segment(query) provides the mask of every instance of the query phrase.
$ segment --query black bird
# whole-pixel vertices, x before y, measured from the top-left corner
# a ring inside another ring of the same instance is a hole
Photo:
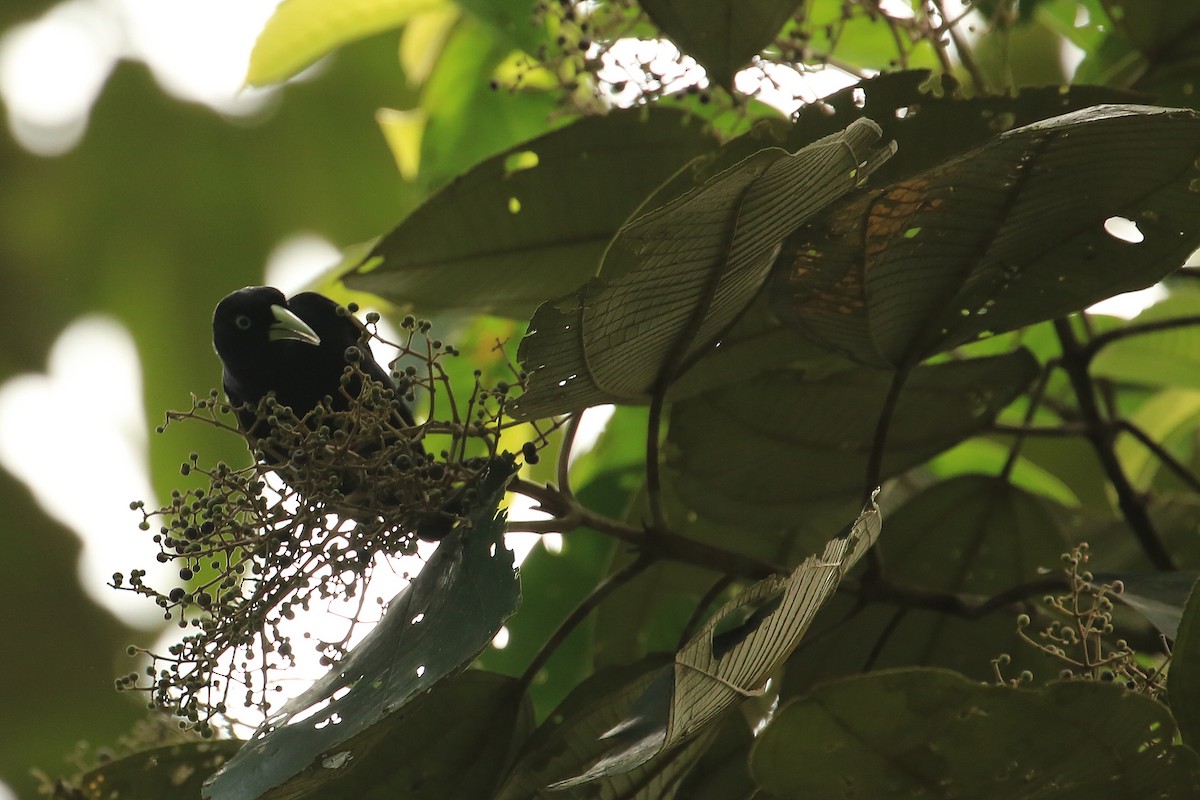
[[[396,388],[388,372],[378,364],[365,342],[363,326],[346,310],[321,294],[306,292],[288,298],[275,287],[247,287],[229,294],[217,305],[213,318],[213,346],[223,365],[223,388],[242,429],[261,441],[271,434],[270,426],[257,412],[260,401],[272,391],[278,404],[288,406],[301,419],[328,398],[330,411],[347,411],[363,392],[363,382],[357,371],[343,388],[342,379],[347,365],[353,362],[368,378],[388,388]],[[416,533],[423,539],[438,540],[447,533],[451,524],[444,516],[431,511]],[[396,428],[413,426],[415,422],[411,409],[398,397],[392,405]],[[343,490],[347,495],[358,488],[357,481],[343,478]],[[267,453],[266,463],[277,466],[284,458]],[[413,443],[413,454],[424,456],[419,443]]]

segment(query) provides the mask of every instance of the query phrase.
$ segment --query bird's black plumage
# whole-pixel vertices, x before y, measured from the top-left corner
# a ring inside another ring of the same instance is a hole
[[[278,404],[290,407],[297,417],[303,418],[326,401],[331,412],[346,412],[362,393],[365,377],[388,388],[396,388],[389,374],[375,359],[365,341],[363,326],[345,309],[319,293],[305,292],[289,298],[273,287],[245,287],[226,296],[215,308],[213,319],[213,345],[223,365],[223,387],[243,430],[259,441],[271,435],[270,425],[259,414],[258,403],[272,391]],[[414,426],[412,410],[398,397],[391,405],[394,428]],[[417,533],[421,538],[434,539],[442,537],[450,526],[443,519],[423,526]],[[348,494],[363,487],[346,472],[343,478],[343,491]],[[285,459],[264,449],[267,463],[277,465]],[[343,386],[343,377],[350,362],[358,367]],[[424,455],[419,443],[411,444],[413,454]],[[378,452],[378,445],[369,445],[371,451]]]
[[[213,344],[223,366],[223,386],[231,404],[244,407],[239,417],[248,429],[258,402],[273,390],[277,401],[302,417],[328,397],[333,411],[346,411],[351,399],[361,394],[362,382],[355,374],[343,394],[340,382],[348,362],[347,350],[358,350],[357,364],[363,373],[387,387],[394,385],[388,372],[378,364],[363,340],[363,329],[356,319],[332,300],[313,292],[300,293],[289,299],[274,287],[247,287],[227,295],[217,306],[213,318]],[[415,424],[410,409],[401,402],[396,405],[406,425]]]

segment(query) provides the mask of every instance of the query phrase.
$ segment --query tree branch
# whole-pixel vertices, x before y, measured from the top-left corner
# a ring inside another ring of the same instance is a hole
[[[1130,434],[1149,450],[1167,467],[1195,492],[1200,493],[1200,479],[1189,470],[1187,466],[1177,459],[1158,442],[1152,438],[1138,426],[1127,420],[1120,420],[1117,424],[1120,429]]]
[[[1144,502],[1129,481],[1114,451],[1115,429],[1102,416],[1096,401],[1094,384],[1088,370],[1090,357],[1088,348],[1079,343],[1067,319],[1060,318],[1053,321],[1062,349],[1062,366],[1070,379],[1086,429],[1085,435],[1091,444],[1117,496],[1118,506],[1146,555],[1157,569],[1175,570],[1173,560],[1161,542]]]
[[[1176,328],[1200,325],[1200,314],[1180,317],[1137,324],[1133,324],[1099,334],[1082,346],[1083,357],[1089,362],[1100,351],[1105,347],[1117,341],[1127,338]]]

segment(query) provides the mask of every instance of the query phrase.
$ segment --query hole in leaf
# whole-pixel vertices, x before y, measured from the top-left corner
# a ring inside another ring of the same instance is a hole
[[[530,150],[526,150],[510,154],[505,160],[504,167],[506,175],[510,175],[522,171],[537,167],[539,163],[539,158],[536,152]]]
[[[508,203],[508,211],[512,214],[516,214],[520,212],[521,208],[521,203],[517,197],[514,196],[509,198]]]
[[[496,649],[506,649],[510,639],[510,634],[509,630],[506,626],[502,626],[493,638],[490,644]]]
[[[1121,216],[1111,216],[1104,223],[1104,229],[1112,237],[1131,244],[1137,244],[1144,241],[1145,237],[1134,221]]]

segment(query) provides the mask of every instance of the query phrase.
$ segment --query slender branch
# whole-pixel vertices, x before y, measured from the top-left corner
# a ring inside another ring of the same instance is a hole
[[[1183,327],[1200,325],[1200,314],[1129,325],[1099,334],[1090,340],[1087,344],[1082,346],[1083,357],[1089,362],[1101,350],[1112,343],[1126,338]]]
[[[617,571],[609,575],[596,586],[571,613],[543,645],[522,674],[519,681],[521,692],[529,687],[544,665],[570,634],[594,609],[616,590],[630,581],[650,566],[652,560],[643,554]]]
[[[1070,587],[1064,576],[1049,576],[1037,580],[1015,586],[988,597],[965,594],[885,581],[870,585],[852,578],[844,579],[839,586],[839,591],[844,591],[865,600],[890,602],[911,609],[929,610],[969,620],[975,620],[1030,598]]]
[[[681,650],[686,643],[692,638],[702,619],[704,613],[713,602],[737,579],[733,576],[728,574],[719,578],[705,593],[700,599],[687,622],[682,630],[680,640],[676,650]]]
[[[891,638],[900,624],[910,611],[908,607],[900,606],[895,611],[876,640],[860,672],[865,673],[871,671],[887,643]]]
[[[1038,381],[1029,397],[1029,404],[1021,426],[1016,433],[1016,437],[999,476],[1004,480],[1009,482],[1013,470],[1018,459],[1030,426],[1035,416],[1042,399],[1052,371],[1057,365],[1057,361],[1050,361],[1044,365]]]
[[[566,498],[573,499],[574,495],[570,484],[569,475],[570,458],[583,414],[586,412],[582,410],[571,416],[565,427],[557,464],[558,491]]]
[[[646,489],[652,524],[651,531],[665,532],[668,524],[662,502],[660,441],[661,433],[661,423],[666,391],[669,381],[664,381],[662,386],[656,388],[650,404],[646,438]]]
[[[909,374],[908,368],[904,368],[894,372],[877,421],[869,456],[863,493],[863,505],[869,503],[880,484],[883,458],[890,426],[899,398]],[[868,550],[867,575],[868,580],[880,579],[884,568],[882,548],[877,544]]]
[[[538,501],[540,509],[552,514],[557,519],[509,522],[508,530],[542,533],[566,532],[585,527],[636,546],[646,556],[671,560],[703,567],[719,573],[757,580],[776,574],[787,574],[787,568],[754,557],[717,547],[664,530],[652,536],[643,528],[638,528],[594,512],[574,499],[565,497],[552,487],[540,485],[518,477],[510,483],[509,489]]]
[[[1074,437],[1084,435],[1087,430],[1086,426],[1069,423],[1055,426],[1041,426],[1013,425],[1002,423],[993,423],[990,427],[991,431],[996,433],[1023,436],[1054,437]]]
[[[1059,318],[1053,322],[1062,350],[1062,365],[1071,382],[1082,417],[1087,427],[1086,435],[1117,495],[1118,506],[1146,555],[1155,567],[1162,570],[1175,570],[1173,560],[1163,545],[1151,520],[1144,501],[1134,489],[1118,459],[1114,449],[1115,429],[1104,420],[1096,401],[1095,388],[1088,370],[1088,350],[1079,343],[1067,319]]]
[[[963,16],[953,20],[948,17],[943,0],[932,0],[932,4],[936,9],[942,22],[941,29],[948,32],[964,69],[971,77],[978,92],[986,91],[987,83],[972,54],[968,44],[958,31],[958,24]]]
[[[1167,467],[1195,492],[1200,493],[1200,478],[1193,474],[1189,468],[1177,459],[1173,455],[1138,426],[1127,420],[1120,420],[1117,424],[1120,429],[1130,434],[1149,450]]]

